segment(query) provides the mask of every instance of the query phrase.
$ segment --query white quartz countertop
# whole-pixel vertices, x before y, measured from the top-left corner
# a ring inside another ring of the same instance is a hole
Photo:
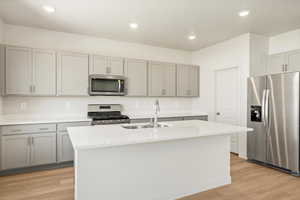
[[[39,115],[0,115],[0,126],[11,125],[19,125],[34,124],[53,123],[58,123],[77,122],[81,122],[90,121],[92,120],[88,118],[83,116],[71,115],[55,115],[51,116]]]
[[[64,123],[71,122],[92,121],[87,116],[75,115],[56,114],[58,115],[0,115],[0,126],[11,125],[20,125],[33,124],[54,123]],[[161,113],[159,114],[159,118],[166,117],[174,117],[193,116],[197,116],[208,115],[205,113],[199,112],[195,113],[183,112],[179,112],[177,113]],[[123,113],[130,117],[130,119],[140,119],[153,117],[153,113],[149,112],[146,112],[142,113],[135,114],[131,113]]]
[[[180,121],[164,123],[170,125],[170,127],[164,128],[154,128],[132,129],[126,129],[121,126],[123,125],[114,125],[79,127],[74,127],[68,128],[68,130],[73,147],[78,150],[83,149],[100,148],[118,146],[147,143],[159,142],[171,140],[185,139],[192,138],[213,136],[224,135],[248,131],[252,131],[252,129],[244,127],[235,126],[213,122],[210,122],[198,120],[190,120],[186,121]]]
[[[161,118],[168,117],[179,117],[196,116],[207,116],[208,114],[204,112],[172,112],[168,113],[159,113],[159,117]],[[130,117],[130,119],[140,119],[151,118],[155,115],[154,114],[153,112],[146,112],[142,113],[124,113]]]

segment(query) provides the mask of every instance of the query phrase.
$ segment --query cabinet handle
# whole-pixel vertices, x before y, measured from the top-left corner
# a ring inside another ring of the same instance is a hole
[[[165,95],[166,93],[166,89],[162,89],[162,95]]]
[[[35,93],[35,89],[36,89],[34,84],[32,87],[32,93]]]
[[[32,85],[30,85],[29,88],[29,92],[32,93]]]
[[[49,130],[49,128],[41,128],[38,130],[44,131],[45,130]]]
[[[288,71],[288,65],[286,63],[285,67],[285,71]]]
[[[107,74],[111,73],[111,68],[110,67],[106,67],[106,72]]]
[[[282,72],[286,71],[285,70],[285,65],[283,63],[282,68]]]

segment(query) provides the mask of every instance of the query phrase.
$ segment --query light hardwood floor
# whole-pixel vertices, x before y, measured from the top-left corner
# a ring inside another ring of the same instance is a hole
[[[300,179],[275,170],[259,166],[245,161],[232,154],[231,159],[231,172],[233,184],[208,191],[184,198],[179,200],[300,200]],[[62,169],[58,169],[24,174],[0,177],[0,200],[74,200],[73,191],[73,168],[66,168]]]

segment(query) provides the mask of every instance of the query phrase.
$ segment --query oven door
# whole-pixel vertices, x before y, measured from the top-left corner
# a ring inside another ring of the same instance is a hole
[[[95,96],[95,95],[99,96],[103,95],[112,96],[121,96],[125,95],[125,78],[121,76],[115,76],[97,75],[91,75],[89,78],[89,93],[91,96]]]

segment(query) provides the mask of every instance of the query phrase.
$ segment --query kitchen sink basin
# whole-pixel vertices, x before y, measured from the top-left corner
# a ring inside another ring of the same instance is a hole
[[[143,124],[139,125],[122,125],[123,128],[128,129],[138,129],[151,128],[165,128],[170,127],[169,125],[165,124],[157,124],[157,125],[156,127],[152,124]]]

